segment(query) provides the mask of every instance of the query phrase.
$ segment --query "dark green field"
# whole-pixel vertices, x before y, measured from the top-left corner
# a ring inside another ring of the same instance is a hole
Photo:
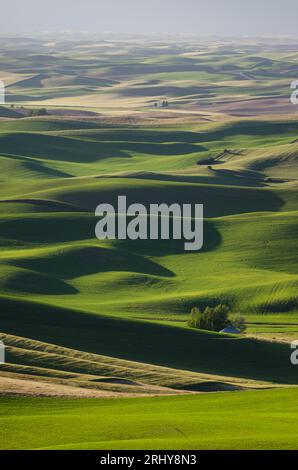
[[[297,258],[298,132],[297,107],[290,104],[289,82],[297,78],[298,57],[291,44],[267,43],[200,44],[198,39],[178,44],[149,41],[141,48],[130,39],[123,40],[118,55],[112,41],[89,40],[84,44],[73,38],[66,43],[59,36],[51,50],[45,50],[44,39],[3,41],[0,47],[0,69],[6,86],[6,104],[0,110],[0,337],[6,345],[6,364],[0,366],[1,425],[6,431],[1,448],[182,448],[298,448],[296,434],[298,369],[290,363],[290,341],[298,338]],[[181,241],[100,241],[95,238],[95,207],[102,202],[116,204],[118,195],[126,195],[129,203],[204,203],[204,243],[202,251],[185,252]],[[245,335],[236,336],[191,329],[186,325],[191,307],[215,306],[221,303],[228,305],[232,314],[243,314],[248,325]],[[166,98],[170,106],[164,109],[157,106]],[[78,402],[64,397],[81,397]],[[209,391],[213,394],[190,394]],[[114,425],[107,424],[117,416]],[[40,432],[46,426],[49,433]]]

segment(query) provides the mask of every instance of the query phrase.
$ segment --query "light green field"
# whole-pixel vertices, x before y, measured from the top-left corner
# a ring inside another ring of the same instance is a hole
[[[1,449],[102,449],[106,450],[121,449],[237,449],[298,449],[298,436],[296,424],[298,411],[297,406],[298,394],[296,390],[285,390],[250,392],[235,392],[206,395],[138,399],[130,400],[125,399],[115,400],[67,400],[15,398],[1,398],[0,420],[2,430],[5,426],[5,433],[1,440]]]

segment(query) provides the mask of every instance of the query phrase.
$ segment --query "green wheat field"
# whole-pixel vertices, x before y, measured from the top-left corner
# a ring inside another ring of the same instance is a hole
[[[120,41],[112,37],[69,35],[0,38],[0,79],[4,82],[6,103],[0,106],[0,338],[5,344],[6,362],[0,366],[0,449],[298,449],[298,367],[290,363],[290,343],[298,338],[297,200],[298,188],[298,107],[290,103],[290,82],[298,78],[298,54],[290,40],[203,41],[193,38],[178,40],[123,37]],[[204,245],[201,251],[186,252],[181,241],[153,240],[144,241],[98,240],[95,236],[95,207],[102,202],[117,205],[118,195],[126,195],[129,203],[179,203],[204,204]],[[238,336],[193,329],[186,324],[192,307],[210,307],[226,303],[233,314],[243,314],[248,325],[245,334]]]

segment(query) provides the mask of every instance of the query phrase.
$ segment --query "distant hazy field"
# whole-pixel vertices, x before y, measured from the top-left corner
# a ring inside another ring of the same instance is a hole
[[[297,417],[297,368],[290,363],[289,341],[298,339],[297,204],[298,183],[298,108],[290,103],[290,82],[298,77],[298,56],[292,42],[269,41],[214,43],[193,39],[176,44],[170,41],[97,39],[63,38],[58,35],[53,44],[40,37],[21,39],[2,38],[0,49],[0,79],[6,83],[6,105],[0,108],[0,337],[6,344],[6,364],[0,367],[1,419],[8,435],[0,445],[4,448],[168,448],[297,448],[297,434],[286,435]],[[100,241],[95,238],[95,207],[102,202],[116,204],[118,195],[126,195],[129,203],[204,203],[204,246],[200,252],[185,252],[181,241]],[[247,333],[239,337],[191,329],[186,324],[191,307],[215,306],[220,303],[228,305],[232,313],[246,316]],[[219,392],[208,395],[183,395],[187,392]],[[61,397],[80,397],[81,401],[64,401]],[[81,397],[98,397],[100,401],[83,401]],[[274,390],[244,391],[270,387]],[[159,107],[166,99],[168,108]],[[43,401],[35,397],[52,396]],[[150,398],[146,395],[170,395]],[[46,425],[48,433],[39,432]],[[6,398],[16,394],[24,397]]]

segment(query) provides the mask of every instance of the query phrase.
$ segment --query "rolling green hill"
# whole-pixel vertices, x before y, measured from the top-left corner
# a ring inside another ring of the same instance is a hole
[[[298,214],[298,130],[297,109],[289,103],[289,84],[298,70],[297,57],[291,47],[264,39],[261,45],[252,41],[202,44],[196,39],[172,43],[154,41],[144,45],[128,41],[66,41],[58,36],[50,52],[38,38],[19,43],[19,55],[5,37],[0,48],[0,65],[7,75],[6,97],[8,105],[0,108],[0,337],[6,345],[6,363],[0,366],[0,395],[14,395],[18,397],[0,396],[0,417],[6,430],[2,448],[149,448],[258,448],[297,448],[297,435],[287,431],[297,420],[297,370],[290,362],[289,342],[298,336],[297,218]],[[118,195],[126,195],[129,203],[204,204],[204,243],[201,251],[184,252],[183,241],[151,240],[97,240],[95,236],[95,207],[104,202],[117,206]],[[192,329],[186,323],[192,307],[213,307],[222,303],[228,306],[232,314],[243,314],[247,323],[246,334],[238,336]],[[49,433],[38,432],[46,425]],[[62,398],[81,398],[75,402]]]
[[[167,323],[184,327],[187,314],[193,305],[204,306],[227,303],[234,312],[245,314],[252,332],[266,328],[275,332],[277,327],[293,332],[297,327],[297,267],[295,251],[297,236],[297,191],[295,181],[296,150],[291,153],[283,170],[282,182],[268,181],[267,169],[278,168],[276,161],[282,162],[285,149],[292,148],[296,126],[295,121],[233,121],[229,124],[203,124],[200,132],[198,125],[189,130],[125,128],[103,129],[92,122],[93,129],[80,129],[80,123],[76,121],[73,130],[67,128],[69,121],[24,118],[21,122],[29,131],[18,130],[20,121],[16,121],[16,131],[4,125],[0,138],[4,155],[1,160],[3,181],[0,206],[1,245],[0,285],[2,293],[10,297],[41,302],[48,307],[52,305],[117,317]],[[149,242],[99,241],[94,238],[94,209],[101,202],[116,204],[118,194],[126,194],[128,202],[155,203],[204,203],[204,248],[199,252],[185,253],[180,242]],[[207,164],[189,163],[189,169],[183,172],[171,169],[173,157],[185,167],[189,145],[204,147],[204,155],[210,155],[214,146],[223,149],[227,143],[233,146],[233,151],[225,150],[211,170]],[[102,156],[103,147],[126,153],[125,157]],[[106,174],[102,166],[105,160],[109,168],[124,159],[130,163],[118,164],[116,173]],[[134,173],[136,159],[146,166],[148,172]],[[41,338],[35,338],[55,343],[55,337]],[[260,162],[258,167],[253,167],[253,174],[246,174],[256,162]],[[156,172],[161,164],[167,169],[164,173]],[[4,330],[8,333],[23,335],[22,331]],[[272,134],[275,142],[269,146],[267,140]],[[30,129],[31,123],[38,131],[33,134]],[[239,151],[234,147],[239,135]],[[265,157],[271,163],[262,166]],[[186,362],[178,367],[191,367]],[[56,130],[61,121],[63,130]],[[118,294],[116,300],[112,293],[116,290]],[[139,350],[134,358],[141,357]]]

